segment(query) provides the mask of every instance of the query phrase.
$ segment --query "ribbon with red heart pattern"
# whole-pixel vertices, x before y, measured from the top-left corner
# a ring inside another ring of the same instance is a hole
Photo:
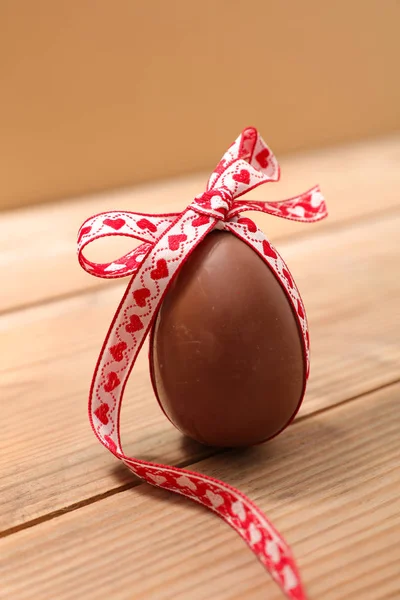
[[[229,485],[211,477],[184,469],[128,457],[123,452],[120,437],[120,412],[125,386],[141,347],[154,324],[156,315],[171,282],[197,245],[215,228],[228,231],[250,246],[273,272],[286,293],[300,327],[306,360],[306,378],[309,372],[309,339],[305,310],[294,280],[280,255],[253,221],[240,215],[245,211],[259,211],[283,218],[307,223],[316,222],[327,215],[324,199],[318,187],[290,199],[277,202],[261,202],[237,199],[247,192],[264,183],[279,180],[280,172],[276,158],[254,128],[247,128],[230,147],[211,175],[204,193],[196,197],[186,209],[180,213],[154,215],[115,211],[95,215],[84,222],[78,233],[78,258],[83,269],[98,277],[113,278],[132,276],[107,333],[94,373],[89,398],[89,416],[94,433],[103,444],[137,476],[148,483],[185,496],[209,508],[236,530],[279,585],[288,598],[302,600],[306,597],[293,556],[287,544],[258,507],[242,493]],[[102,237],[115,235],[131,237],[142,242],[138,247],[110,263],[95,263],[85,257],[82,252],[88,244]]]

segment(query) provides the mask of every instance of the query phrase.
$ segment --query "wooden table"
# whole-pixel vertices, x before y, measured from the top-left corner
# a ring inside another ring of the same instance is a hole
[[[75,233],[85,217],[105,209],[179,210],[204,187],[204,176],[195,176],[110,194],[5,213],[0,216],[0,258],[3,272],[0,302],[1,360],[0,392],[2,423],[0,441],[0,597],[6,599],[128,599],[249,600],[282,598],[276,586],[232,529],[201,507],[139,482],[95,441],[86,418],[87,391],[99,348],[125,284],[92,279],[78,268],[75,253]],[[191,468],[223,479],[249,495],[269,516],[293,548],[311,599],[327,600],[400,598],[400,210],[400,136],[283,159],[283,182],[254,191],[253,199],[279,199],[320,183],[330,208],[330,219],[310,227],[259,215],[255,217],[289,264],[302,293],[310,320],[312,351],[311,377],[304,405],[295,423],[271,443],[239,452],[216,452],[182,438],[163,416],[151,392],[145,355],[141,357],[130,383],[121,418],[127,454]],[[96,257],[113,256],[116,247],[98,250]]]

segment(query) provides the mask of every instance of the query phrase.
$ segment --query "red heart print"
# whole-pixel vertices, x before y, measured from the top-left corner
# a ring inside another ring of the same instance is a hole
[[[243,169],[238,173],[233,175],[233,178],[236,182],[241,183],[248,185],[250,181],[250,174],[248,170],[244,169]]]
[[[117,231],[121,229],[125,224],[125,220],[121,218],[117,218],[113,219],[105,219],[103,223]]]
[[[305,316],[303,308],[301,303],[299,299],[297,302],[297,311],[300,318],[304,319]]]
[[[103,425],[107,425],[109,421],[108,416],[109,407],[107,403],[102,403],[94,412],[95,415]]]
[[[127,348],[127,344],[125,342],[121,342],[116,344],[110,348],[110,352],[115,361],[121,362],[123,358],[123,353],[126,349]]]
[[[108,373],[106,384],[105,382],[104,387],[105,392],[110,392],[114,390],[120,383],[120,380],[115,372]]]
[[[157,261],[156,267],[155,269],[151,271],[150,275],[153,280],[157,280],[168,277],[169,273],[167,264],[165,259],[161,259]]]
[[[275,259],[277,258],[277,254],[271,246],[265,239],[263,242],[263,251],[265,255]]]
[[[200,197],[195,199],[197,203],[198,204],[203,207],[207,209],[212,209],[211,198],[214,195],[212,191],[211,192],[207,192],[203,193]]]
[[[146,229],[154,233],[157,231],[157,226],[153,223],[147,219],[144,218],[137,222],[137,226],[141,229],[144,230]]]
[[[259,152],[255,157],[261,168],[265,169],[268,165],[268,159],[270,155],[270,151],[265,148]]]
[[[249,218],[243,217],[245,218],[240,218],[238,221],[238,223],[247,225],[248,230],[252,233],[256,233],[257,231],[257,227],[255,223]]]
[[[138,315],[134,314],[130,316],[130,321],[128,325],[127,324],[125,328],[128,333],[134,333],[141,330],[144,327],[142,322]]]
[[[221,215],[225,216],[227,212],[227,209],[224,207],[219,207],[214,209],[215,211],[220,213]]]
[[[79,236],[78,243],[80,242],[84,235],[88,234],[90,232],[92,228],[91,226],[86,226],[81,229]]]
[[[180,234],[176,235],[172,235],[168,237],[169,248],[174,251],[179,249],[180,244],[181,242],[185,242],[187,240],[187,236],[184,234]]]
[[[309,210],[313,208],[311,205],[312,198],[312,194],[310,193],[303,197],[302,201],[296,205],[302,206],[305,210]]]
[[[307,330],[305,335],[306,337],[307,347],[309,347],[310,343],[309,337],[309,333]]]
[[[192,226],[196,228],[209,223],[209,218],[205,215],[199,215],[199,216],[191,222]]]
[[[115,453],[117,449],[117,447],[115,443],[112,439],[112,438],[106,435],[104,437],[104,441],[105,441],[108,447],[111,451]]]
[[[284,268],[282,271],[282,272],[284,276],[288,282],[290,288],[293,288],[293,281],[291,276],[289,272]]]
[[[142,288],[133,292],[133,297],[135,301],[138,306],[142,307],[146,306],[146,302],[147,298],[152,294],[148,288]]]

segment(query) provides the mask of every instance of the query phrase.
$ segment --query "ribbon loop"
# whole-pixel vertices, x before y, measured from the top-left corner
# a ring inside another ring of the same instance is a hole
[[[327,216],[327,208],[319,186],[315,186],[306,192],[294,197],[282,201],[270,202],[254,201],[250,200],[246,201],[236,201],[227,218],[230,219],[245,211],[258,211],[289,220],[307,223],[311,223],[319,221]]]
[[[111,211],[93,216],[85,221],[78,232],[78,260],[83,269],[96,277],[105,278],[121,278],[135,273],[153,245],[168,227],[178,218],[180,214],[153,215],[121,211]],[[129,237],[144,243],[121,257],[106,263],[92,262],[84,256],[83,251],[86,246],[101,238],[110,236],[120,236]]]
[[[255,128],[249,127],[242,132],[221,159],[208,181],[207,190],[212,189],[221,185],[220,180],[224,174],[226,176],[231,174],[238,176],[230,180],[230,186],[236,187],[234,182],[240,183],[240,178],[245,179],[241,183],[245,184],[241,191],[244,193],[257,186],[253,185],[250,187],[246,183],[247,175],[240,171],[246,171],[250,165],[252,171],[258,172],[261,176],[257,185],[271,181],[278,181],[280,177],[280,169],[276,157]],[[230,187],[233,193],[235,198],[242,194]],[[234,164],[240,162],[235,168]]]
[[[83,269],[92,275],[100,278],[111,279],[120,278],[135,274],[148,253],[154,245],[152,244],[144,243],[139,246],[118,259],[114,259],[112,262],[100,263],[93,262],[89,260],[81,253],[79,255],[79,261]]]

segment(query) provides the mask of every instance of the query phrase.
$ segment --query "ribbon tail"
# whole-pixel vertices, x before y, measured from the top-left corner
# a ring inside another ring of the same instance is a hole
[[[186,497],[202,505],[215,513],[238,533],[281,589],[284,594],[291,600],[306,600],[306,596],[295,561],[289,547],[264,514],[249,498],[233,487],[223,482],[208,476],[185,469],[133,459],[120,455],[121,459],[134,474],[151,485],[167,490]]]
[[[299,577],[295,562],[287,545],[262,512],[245,496],[227,484],[207,476],[166,465],[158,464],[126,456],[123,452],[120,437],[120,411],[126,384],[140,350],[153,325],[156,315],[171,282],[194,249],[216,225],[216,219],[201,215],[189,209],[167,227],[149,252],[130,282],[122,299],[104,342],[93,377],[89,400],[89,418],[95,434],[102,443],[136,475],[146,482],[190,498],[216,513],[239,534],[273,577],[287,597],[293,600],[305,600],[306,596]]]
[[[236,201],[228,216],[231,219],[240,213],[246,211],[258,211],[282,218],[299,222],[310,223],[316,222],[327,217],[328,213],[325,201],[318,185],[297,196],[281,201],[272,202],[250,201]]]
[[[102,348],[93,376],[89,399],[89,410],[90,420],[94,433],[103,444],[116,455],[123,456],[119,433],[119,415],[125,387],[140,350],[152,326],[153,321],[169,285],[189,255],[215,225],[215,219],[199,215],[192,210],[188,209],[166,227],[155,244],[151,246],[145,259],[141,263],[129,283],[111,324]]]

